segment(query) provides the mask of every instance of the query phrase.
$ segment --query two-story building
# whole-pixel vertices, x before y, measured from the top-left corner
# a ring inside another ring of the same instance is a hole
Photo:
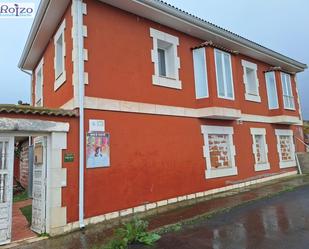
[[[37,107],[80,111],[76,122],[68,121],[70,127],[67,132],[66,145],[62,147],[62,157],[55,160],[61,169],[55,179],[61,178],[61,184],[57,186],[57,194],[54,200],[52,190],[47,187],[47,203],[58,202],[55,213],[46,212],[42,219],[43,224],[47,219],[56,221],[46,224],[41,232],[57,234],[90,224],[148,211],[176,203],[200,198],[211,194],[294,174],[297,172],[295,156],[296,151],[304,151],[304,147],[296,138],[303,140],[301,111],[297,89],[297,73],[307,69],[306,65],[292,59],[158,0],[71,0],[42,0],[18,67],[32,73],[32,105]],[[55,166],[52,159],[45,167],[47,171]]]

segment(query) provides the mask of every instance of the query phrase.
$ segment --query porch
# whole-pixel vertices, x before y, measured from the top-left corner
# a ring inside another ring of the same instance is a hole
[[[52,233],[60,227],[65,226],[67,221],[66,214],[66,207],[62,206],[61,198],[62,188],[66,186],[66,169],[62,167],[62,150],[67,148],[67,137],[70,127],[67,117],[77,117],[76,113],[68,111],[28,107],[10,106],[4,107],[0,104],[0,216],[0,245],[35,237],[39,234]],[[18,164],[14,159],[18,152],[15,147],[20,141],[24,141],[34,148],[30,154],[27,163],[29,185],[21,187],[30,194],[23,201],[13,202],[13,188],[14,182],[21,185],[25,185],[25,180],[25,176],[21,177],[22,172],[21,169],[14,169]]]

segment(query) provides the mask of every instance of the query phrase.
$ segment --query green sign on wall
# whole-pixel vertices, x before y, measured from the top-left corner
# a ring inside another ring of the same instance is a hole
[[[64,162],[74,162],[74,154],[72,153],[66,153],[64,156]]]

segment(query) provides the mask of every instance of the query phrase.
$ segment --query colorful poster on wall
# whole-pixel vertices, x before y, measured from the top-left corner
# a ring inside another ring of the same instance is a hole
[[[95,133],[88,133],[87,138],[86,156],[87,164],[87,168],[92,168],[109,167],[110,165],[110,134],[108,133],[100,132],[102,133],[97,132]]]

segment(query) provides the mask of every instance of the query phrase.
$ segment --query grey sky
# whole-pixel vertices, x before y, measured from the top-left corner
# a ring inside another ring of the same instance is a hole
[[[220,26],[236,33],[301,62],[309,64],[309,17],[308,13],[309,7],[309,0],[303,0],[225,0],[165,0],[169,3]],[[0,19],[0,32],[1,36],[0,43],[0,103],[15,103],[19,100],[29,102],[30,88],[30,81],[29,76],[19,71],[17,64],[31,26],[32,20],[26,19]],[[309,70],[298,75],[299,88],[303,109],[303,114],[305,119],[309,119],[309,97],[307,96],[309,92]],[[38,6],[39,0],[34,0],[22,1],[20,0],[16,2],[34,2]]]

